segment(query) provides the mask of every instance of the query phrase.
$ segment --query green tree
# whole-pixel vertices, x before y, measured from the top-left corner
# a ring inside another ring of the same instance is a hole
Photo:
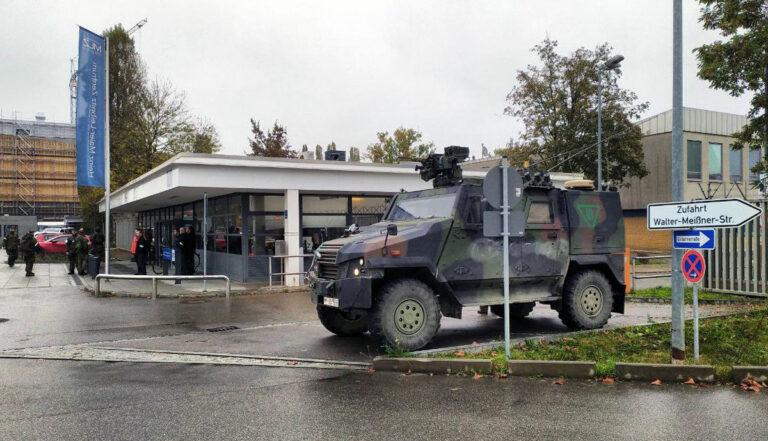
[[[169,82],[155,80],[145,90],[143,94],[143,105],[144,109],[139,120],[139,125],[136,148],[133,156],[134,160],[140,163],[142,173],[150,170],[175,154],[174,150],[184,144],[179,141],[195,129],[190,122],[184,94],[176,91]]]
[[[318,144],[315,147],[315,159],[318,160],[322,160],[324,159],[323,150],[322,146]]]
[[[367,157],[376,163],[397,163],[403,161],[416,161],[428,155],[434,151],[434,143],[430,142],[422,142],[422,133],[410,128],[398,127],[390,136],[389,132],[377,132],[377,141],[371,144],[367,148]]]
[[[193,123],[189,122],[184,124],[172,137],[169,141],[165,150],[160,154],[163,161],[183,152],[202,153],[217,153],[221,148],[218,133],[212,123],[206,120],[199,119]]]
[[[109,39],[109,89],[111,186],[116,189],[143,173],[143,166],[135,160],[136,149],[140,147],[137,142],[139,125],[144,111],[144,99],[146,84],[146,73],[144,65],[137,51],[133,40],[122,26],[119,24],[104,31],[104,36]]]
[[[510,166],[515,167],[526,167],[541,159],[538,155],[536,149],[532,145],[515,143],[511,138],[506,147],[500,148],[494,150],[494,156],[505,156],[508,158]]]
[[[326,151],[332,151],[337,150],[337,147],[335,142],[333,140],[331,143],[327,144],[326,149]]]
[[[250,119],[253,139],[249,139],[251,151],[250,155],[254,156],[271,157],[296,158],[296,153],[291,148],[287,136],[287,130],[276,121],[271,129],[264,133],[260,126],[260,122]]]
[[[754,172],[768,171],[768,4],[763,0],[698,0],[702,6],[700,19],[705,29],[718,31],[724,39],[695,48],[699,68],[698,77],[708,81],[713,88],[726,91],[733,96],[741,96],[746,93],[752,94],[751,107],[747,114],[749,121],[741,130],[734,134],[737,140],[733,147],[757,149],[764,145],[764,159],[755,167]]]
[[[360,152],[359,148],[355,147],[350,147],[349,150],[349,161],[352,162],[360,162]]]
[[[597,112],[598,66],[611,57],[612,48],[605,43],[592,50],[580,48],[568,55],[559,55],[556,40],[546,39],[531,50],[540,58],[540,65],[530,65],[516,73],[516,84],[508,95],[505,113],[520,119],[525,127],[519,141],[511,146],[522,150],[516,152],[540,158],[539,168],[555,171],[584,173],[591,180],[596,177],[597,142],[596,138]],[[638,103],[636,94],[617,85],[621,70],[603,74],[603,170],[604,180],[626,186],[625,180],[630,176],[643,177],[647,174],[641,142],[641,130],[633,123],[647,107],[648,103]]]

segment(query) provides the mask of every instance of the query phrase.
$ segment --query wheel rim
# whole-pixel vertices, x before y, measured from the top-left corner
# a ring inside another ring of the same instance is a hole
[[[397,329],[400,332],[407,335],[412,335],[419,331],[424,326],[424,307],[417,301],[412,299],[408,299],[401,302],[395,309],[394,322]]]
[[[599,315],[602,309],[603,303],[603,292],[598,286],[590,285],[582,291],[579,303],[582,310],[587,316],[593,317]]]

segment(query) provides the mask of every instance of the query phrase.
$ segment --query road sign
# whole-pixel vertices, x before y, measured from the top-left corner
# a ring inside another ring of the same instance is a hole
[[[718,199],[687,202],[676,202],[649,204],[647,208],[647,229],[652,230],[667,230],[697,228],[723,228],[736,227],[744,224],[762,213],[761,209],[743,200],[735,199]]]
[[[702,255],[697,250],[688,250],[683,256],[681,268],[684,276],[687,281],[691,283],[697,283],[701,281],[706,271],[706,264]]]
[[[678,230],[673,232],[673,247],[677,249],[715,249],[715,231],[712,229],[705,229],[703,230]]]

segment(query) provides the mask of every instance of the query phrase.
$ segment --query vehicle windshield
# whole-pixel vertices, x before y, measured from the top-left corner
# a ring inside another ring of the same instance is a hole
[[[386,220],[399,220],[420,219],[436,217],[447,217],[451,216],[455,200],[457,193],[444,194],[407,199],[397,199]]]

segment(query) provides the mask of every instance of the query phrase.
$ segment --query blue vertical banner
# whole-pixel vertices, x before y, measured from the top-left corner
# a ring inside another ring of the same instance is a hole
[[[105,38],[86,29],[80,27],[79,34],[78,69],[77,76],[76,141],[77,181],[79,186],[105,187],[105,128],[107,81],[105,70],[106,64],[106,43]]]

